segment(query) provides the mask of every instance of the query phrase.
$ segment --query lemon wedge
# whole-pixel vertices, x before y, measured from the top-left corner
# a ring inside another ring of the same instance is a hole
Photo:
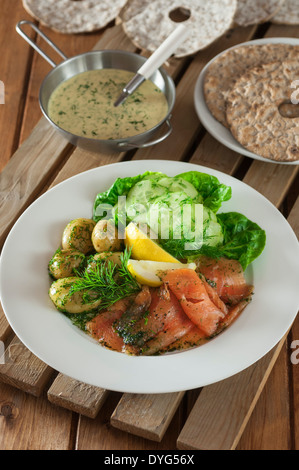
[[[131,255],[133,259],[140,260],[147,260],[159,262],[178,263],[180,262],[161,247],[145,233],[139,229],[137,225],[132,222],[126,227],[125,234],[125,244],[128,249],[131,249]]]
[[[157,287],[163,284],[160,276],[161,272],[163,272],[174,269],[191,269],[195,270],[196,266],[195,263],[185,264],[177,262],[176,263],[166,262],[159,262],[147,260],[138,260],[130,259],[127,264],[127,268],[132,275],[140,284],[144,284],[153,287]]]

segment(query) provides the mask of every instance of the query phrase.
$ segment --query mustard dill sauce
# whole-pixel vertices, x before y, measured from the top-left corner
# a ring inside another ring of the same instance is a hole
[[[131,137],[147,131],[155,126],[164,119],[168,111],[168,104],[164,93],[151,81],[147,80],[129,97],[119,106],[115,108],[114,103],[127,83],[135,74],[129,71],[114,69],[103,69],[83,72],[63,82],[55,89],[50,98],[48,108],[48,113],[51,120],[63,129],[73,134],[84,137],[104,140]]]

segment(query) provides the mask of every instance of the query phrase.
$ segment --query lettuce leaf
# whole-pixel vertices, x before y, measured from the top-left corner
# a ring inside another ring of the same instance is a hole
[[[255,223],[251,221],[245,216],[236,212],[232,212],[228,213],[221,213],[217,215],[217,219],[222,228],[223,236],[223,243],[215,247],[206,245],[203,245],[197,253],[189,253],[188,261],[191,261],[200,255],[205,255],[214,258],[218,258],[223,257],[239,261],[244,271],[254,260],[260,256],[264,249],[266,244],[266,232]]]
[[[251,221],[242,214],[234,212],[218,214],[217,218],[222,227],[224,236],[224,241],[221,249],[222,255],[230,259],[237,259],[241,264],[244,270],[261,254],[265,247],[266,243],[266,232],[263,230],[255,223]]]
[[[136,184],[142,180],[147,176],[152,175],[156,175],[165,176],[161,173],[157,172],[152,172],[148,171],[143,174],[131,177],[117,178],[110,188],[106,192],[98,193],[96,197],[94,202],[93,213],[93,219],[97,222],[102,218],[106,216],[103,212],[106,205],[109,211],[108,207],[113,207],[117,204],[119,196],[127,196],[131,188]]]
[[[182,178],[191,183],[203,198],[203,202],[204,206],[210,209],[216,213],[221,207],[223,202],[230,200],[232,196],[232,192],[231,187],[221,184],[217,178],[211,175],[195,171],[191,171],[178,175],[178,177]]]

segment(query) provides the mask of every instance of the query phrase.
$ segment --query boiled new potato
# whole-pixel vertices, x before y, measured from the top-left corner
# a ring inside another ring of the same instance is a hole
[[[98,253],[91,258],[88,263],[86,269],[88,270],[86,271],[95,270],[96,267],[98,262],[102,262],[108,264],[106,263],[110,261],[113,265],[117,264],[115,265],[121,266],[121,258],[122,252],[101,252],[103,253]]]
[[[79,279],[76,277],[69,277],[56,280],[50,285],[49,295],[54,304],[58,310],[72,314],[77,314],[82,313],[89,312],[95,309],[100,306],[101,300],[102,299],[92,300],[93,295],[92,292],[87,292],[90,297],[90,302],[83,301],[83,297],[86,292],[84,291],[80,291],[70,294],[70,290],[74,282],[75,282]],[[96,298],[95,293],[94,296]]]
[[[68,223],[63,232],[62,239],[62,248],[65,250],[72,249],[77,250],[85,254],[93,251],[93,244],[91,238],[92,232],[96,224],[94,220],[83,218],[75,219]]]
[[[54,278],[57,279],[69,277],[74,276],[74,270],[79,268],[82,264],[85,259],[85,255],[79,251],[75,250],[63,250],[59,249],[53,256],[49,263],[49,271]]]
[[[95,226],[92,233],[92,241],[94,249],[99,253],[103,252],[114,251],[120,251],[123,245],[123,241],[118,236],[118,232],[113,221],[111,220],[100,220]]]

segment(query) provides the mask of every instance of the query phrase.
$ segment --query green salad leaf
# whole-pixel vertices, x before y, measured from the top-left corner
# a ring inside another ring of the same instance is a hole
[[[218,214],[217,218],[222,227],[224,236],[224,241],[221,250],[222,256],[232,259],[238,260],[241,264],[244,270],[250,264],[261,254],[265,247],[266,243],[266,232],[260,228],[257,224],[251,221],[242,214],[234,212]]]
[[[195,171],[191,171],[189,172],[183,173],[177,176],[191,183],[202,197],[204,206],[210,209],[216,213],[221,207],[223,202],[230,200],[232,196],[232,192],[231,187],[220,183],[218,179],[211,175]]]
[[[146,177],[152,175],[156,175],[163,176],[163,174],[158,172],[150,172],[148,171],[143,174],[131,177],[117,178],[110,188],[106,191],[98,194],[97,195],[94,202],[93,213],[93,219],[97,222],[102,218],[106,217],[104,209],[106,205],[108,209],[112,206],[114,207],[118,202],[118,197],[123,196],[127,196],[131,188]],[[101,207],[100,212],[98,209]]]

